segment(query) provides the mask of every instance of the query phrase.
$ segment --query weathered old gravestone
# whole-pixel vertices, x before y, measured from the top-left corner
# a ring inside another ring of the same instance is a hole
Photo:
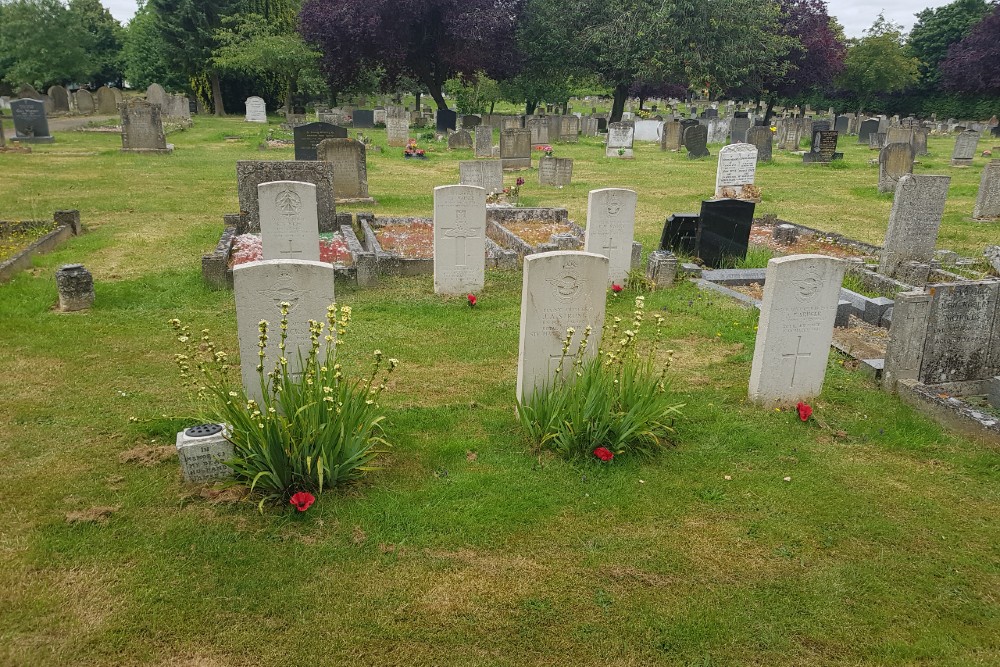
[[[166,103],[167,95],[163,87],[157,83],[149,85],[146,92],[146,100],[150,103],[160,106],[162,108]]]
[[[710,156],[710,153],[707,148],[707,127],[699,125],[693,125],[685,129],[683,135],[683,141],[689,159],[697,159]]]
[[[466,294],[479,292],[484,284],[486,241],[486,189],[478,187],[463,185],[438,186],[434,190],[434,290],[436,294]]]
[[[203,483],[231,477],[233,472],[225,463],[234,457],[234,445],[227,439],[223,426],[218,424],[205,424],[192,427],[177,433],[175,442],[182,476],[186,483]]]
[[[634,137],[635,141],[660,142],[662,138],[663,122],[654,120],[640,120],[635,121],[635,132]]]
[[[897,126],[890,126],[886,133],[886,143],[913,143],[913,130],[911,127]]]
[[[258,184],[277,181],[291,181],[311,183],[316,186],[316,197],[319,226],[321,231],[336,231],[340,228],[337,223],[334,193],[334,166],[331,162],[321,161],[237,161],[236,168],[240,211],[246,217],[246,229],[241,231],[254,232],[260,231],[260,212],[258,196]]]
[[[251,96],[246,99],[245,104],[245,122],[267,123],[266,104],[262,98],[255,96]],[[149,94],[147,91],[147,98]]]
[[[562,116],[558,134],[558,141],[562,142],[573,143],[578,142],[581,129],[581,119],[574,115]]]
[[[757,162],[772,162],[772,141],[773,135],[769,127],[761,126],[753,126],[747,132],[747,142],[757,148]]]
[[[630,122],[620,122],[618,123],[610,123],[608,127],[608,133],[606,141],[606,157],[630,159],[633,157],[634,128],[634,124]]]
[[[5,132],[3,126],[3,117],[4,116],[0,115],[0,148],[4,148],[6,145],[6,141]]]
[[[605,256],[609,258],[608,275],[609,282],[624,285],[631,267],[637,193],[631,190],[616,188],[607,188],[590,191],[588,198],[587,221],[585,236],[585,251]]]
[[[357,109],[352,112],[352,127],[359,129],[363,129],[374,128],[374,110]]]
[[[167,144],[161,118],[161,108],[157,106],[139,98],[133,98],[122,104],[121,109],[121,124],[122,152],[155,153],[170,153],[174,147]]]
[[[106,86],[101,86],[96,92],[98,113],[105,114],[114,114],[118,112],[117,105],[113,92]]]
[[[940,176],[903,174],[897,184],[884,244],[880,259],[879,273],[895,277],[906,262],[926,263],[932,261],[950,180],[950,176]]]
[[[665,122],[663,127],[661,143],[661,150],[666,150],[675,151],[680,149],[681,145],[681,132],[682,128],[680,120],[671,120]]]
[[[469,185],[483,188],[487,193],[497,193],[503,191],[503,172],[501,160],[459,161],[459,184],[464,185]]]
[[[394,147],[405,147],[409,139],[409,120],[407,116],[403,116],[387,115],[386,125],[388,145]]]
[[[453,130],[457,129],[457,112],[447,109],[438,109],[436,115],[436,130],[441,133],[445,133],[449,130]]]
[[[837,131],[821,130],[814,130],[812,137],[812,141],[810,149],[803,157],[803,163],[828,163],[836,159],[842,159],[843,154],[836,152],[838,137]]]
[[[729,143],[730,129],[731,119],[723,118],[709,118],[700,123],[706,126],[708,131],[707,138],[707,143],[721,143],[725,144]]]
[[[697,254],[707,266],[719,268],[733,260],[739,260],[745,258],[747,252],[755,207],[753,202],[735,199],[721,199],[712,201],[703,201],[699,218],[699,228],[697,240]]]
[[[162,108],[163,115],[178,119],[189,120],[191,115],[190,108],[190,101],[186,96],[178,94],[172,94],[167,96],[166,101]]]
[[[715,193],[715,198],[745,198],[744,185],[754,185],[757,160],[757,149],[753,144],[745,143],[738,143],[723,147],[719,152]]]
[[[846,115],[839,115],[835,117],[834,128],[839,134],[846,136],[849,132],[850,122],[850,117]]]
[[[966,130],[957,136],[951,160],[952,166],[968,166],[972,164],[976,151],[979,139],[979,132],[972,130]]]
[[[319,145],[317,151],[318,159],[332,164],[334,177],[333,190],[337,201],[344,202],[361,200],[369,201],[367,174],[366,149],[364,144],[353,139],[346,138],[324,139]]]
[[[80,88],[75,94],[74,97],[78,113],[88,115],[94,113],[96,106],[92,95],[88,90]]]
[[[573,160],[569,158],[560,158],[544,156],[539,160],[538,172],[540,185],[545,185],[561,187],[571,184],[572,178]]]
[[[314,122],[297,126],[293,128],[295,160],[319,160],[317,152],[319,144],[326,139],[347,139],[347,129],[332,124],[320,122]]]
[[[869,144],[869,136],[878,132],[879,123],[879,119],[866,119],[860,123],[858,134],[858,144]]]
[[[531,138],[530,131],[526,129],[503,129],[500,135],[500,155],[504,169],[523,169],[531,167]]]
[[[300,374],[302,370],[298,360],[307,358],[311,347],[309,328],[309,319],[326,323],[327,309],[335,301],[334,286],[334,268],[330,263],[312,261],[279,259],[252,262],[236,265],[233,269],[234,287],[242,380],[248,397],[260,403],[262,399],[261,382],[257,367],[261,363],[265,377],[276,368],[280,358],[286,358],[289,374]],[[279,329],[282,317],[282,303],[288,303],[287,326],[284,351],[278,348]],[[259,325],[260,321],[267,321],[269,338],[262,361],[259,356]],[[325,354],[326,338],[320,336],[320,356]]]
[[[790,406],[817,396],[822,390],[845,267],[843,260],[821,255],[795,255],[770,260],[767,268],[749,386],[749,397],[753,402],[766,407]]]
[[[493,157],[493,145],[492,141],[493,133],[492,127],[485,125],[480,125],[475,128],[474,147],[474,154],[476,158],[489,158]]]
[[[523,129],[523,121],[521,116],[502,116],[501,121],[500,130],[506,130]]]
[[[467,149],[472,148],[472,138],[470,132],[466,130],[459,130],[448,133],[448,149]]]
[[[746,142],[747,133],[752,125],[751,119],[746,114],[738,115],[732,119],[730,127],[730,143],[739,143]]]
[[[533,147],[545,145],[549,145],[549,120],[546,116],[539,118],[533,118],[525,120],[525,127],[531,132],[531,143]]]
[[[562,378],[569,382],[574,360],[586,331],[590,328],[588,344],[583,353],[584,358],[594,358],[600,346],[608,281],[608,258],[599,254],[568,251],[556,251],[526,256],[524,260],[521,307],[518,368],[516,394],[518,401],[526,402],[538,391],[543,391]],[[574,329],[569,350],[563,355],[563,346],[569,329]]]
[[[890,391],[894,390],[898,380],[918,378],[926,333],[927,321],[932,295],[922,290],[918,291],[897,293],[894,300],[892,320],[889,331],[889,337],[883,371],[883,387]]]
[[[915,156],[924,156],[929,155],[928,148],[928,138],[930,130],[924,127],[913,127],[913,138],[911,142]]]
[[[907,174],[912,174],[914,157],[912,145],[908,144],[890,144],[881,149],[879,156],[879,167],[878,192],[882,193],[895,191],[896,185],[901,177]]]
[[[320,261],[318,212],[316,202],[316,186],[310,183],[287,181],[278,181],[258,184],[258,195],[262,252],[263,259],[287,259]]]
[[[387,112],[385,108],[381,107],[376,107],[373,111],[373,121],[376,126],[384,126],[386,122],[387,118]]]
[[[20,99],[25,99],[42,100],[42,96],[31,84],[22,84],[17,91],[17,97]]]
[[[11,101],[10,106],[15,133],[11,140],[26,143],[52,143],[54,139],[49,132],[44,103],[40,100],[26,98]]]
[[[973,218],[980,220],[991,220],[1000,218],[1000,159],[992,159],[984,168],[973,212]]]
[[[70,112],[69,97],[67,89],[59,85],[54,85],[49,87],[47,92],[52,102],[54,110],[58,112]]]
[[[462,115],[461,124],[462,129],[469,130],[470,132],[480,125],[482,124],[482,117],[474,114]]]

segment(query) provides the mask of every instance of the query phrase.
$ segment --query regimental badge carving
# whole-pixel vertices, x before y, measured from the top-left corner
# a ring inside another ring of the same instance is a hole
[[[281,303],[285,302],[289,303],[289,312],[293,312],[299,302],[311,290],[303,290],[297,287],[290,274],[286,273],[281,273],[278,278],[268,291],[263,293],[272,300],[276,308],[280,311]]]
[[[576,270],[576,262],[572,260],[567,260],[563,266],[563,270],[559,276],[548,281],[552,287],[554,296],[559,300],[565,302],[573,301],[579,298],[586,288],[586,280],[577,277]]]
[[[276,209],[281,215],[288,216],[295,216],[300,213],[302,206],[301,197],[291,189],[282,190],[276,195],[275,202]]]
[[[613,216],[617,215],[620,211],[622,206],[619,196],[615,193],[609,195],[607,203],[607,211],[609,215]]]
[[[803,278],[794,282],[797,298],[802,301],[807,301],[811,299],[818,293],[822,286],[822,280],[818,268],[814,266],[809,268]]]

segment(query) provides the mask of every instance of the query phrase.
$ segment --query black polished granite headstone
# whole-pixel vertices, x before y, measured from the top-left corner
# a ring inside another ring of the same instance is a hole
[[[689,159],[697,159],[710,156],[710,153],[707,148],[708,132],[707,127],[699,124],[683,129],[683,143],[687,151],[687,155]]]
[[[811,144],[810,151],[803,155],[803,163],[828,163],[834,160],[843,158],[843,153],[837,153],[836,150],[838,138],[838,132],[827,130],[814,130]]]
[[[438,109],[436,115],[436,130],[439,132],[446,132],[449,130],[457,130],[457,112],[447,109]]]
[[[318,160],[317,149],[321,140],[337,138],[347,139],[347,129],[336,125],[324,122],[313,122],[304,125],[300,125],[293,128],[295,160]]]
[[[743,260],[746,256],[755,208],[755,203],[734,199],[723,199],[711,201],[703,201],[700,216],[700,229],[698,241],[698,256],[708,266],[718,268],[735,260]]]
[[[869,136],[873,133],[877,133],[879,125],[879,119],[868,119],[860,122],[858,136],[858,143],[869,143]]]
[[[357,110],[352,111],[352,127],[362,129],[374,128],[374,110],[357,109]]]
[[[47,120],[44,101],[26,98],[12,101],[10,105],[15,133],[11,140],[26,143],[51,143],[55,139],[50,135]]]
[[[662,231],[659,249],[670,251],[681,254],[697,255],[697,246],[699,222],[699,215],[695,213],[676,213],[667,217]]]

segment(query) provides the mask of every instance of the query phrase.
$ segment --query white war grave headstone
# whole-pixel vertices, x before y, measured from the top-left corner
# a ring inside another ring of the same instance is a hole
[[[725,146],[719,151],[715,193],[715,198],[744,198],[744,186],[754,184],[758,153],[758,149],[752,144],[746,143],[738,143]]]
[[[600,254],[571,251],[555,251],[526,256],[524,260],[520,324],[519,353],[516,393],[517,399],[522,402],[530,399],[535,392],[549,387],[560,373],[568,373],[587,327],[592,330],[583,356],[590,358],[596,354],[600,346],[604,318],[608,277],[608,259]],[[563,343],[570,328],[575,330],[566,358],[562,354]]]
[[[434,249],[434,290],[436,294],[465,294],[479,292],[484,284],[486,237],[486,190],[480,187],[465,185],[438,186],[434,190],[434,220],[433,227]]]
[[[821,392],[827,365],[842,281],[846,266],[842,260],[822,255],[805,254],[776,258],[769,261],[766,273],[763,297],[749,384],[749,397],[755,403],[768,407],[789,406],[815,397]]]
[[[603,255],[609,259],[608,279],[609,283],[625,284],[631,265],[637,193],[631,190],[616,188],[608,188],[590,191],[588,197],[587,224],[585,232],[585,252]]]
[[[319,230],[316,185],[297,181],[275,181],[258,184],[258,198],[263,259],[292,259],[316,261],[320,260]]]

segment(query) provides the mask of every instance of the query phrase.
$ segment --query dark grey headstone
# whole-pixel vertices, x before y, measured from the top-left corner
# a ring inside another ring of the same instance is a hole
[[[847,134],[849,130],[850,121],[850,117],[846,115],[841,115],[836,117],[834,125],[834,129],[839,133],[843,134]]]
[[[772,159],[773,134],[769,127],[759,126],[754,126],[747,131],[747,142],[754,145],[758,149],[757,162],[770,162]]]
[[[689,159],[696,159],[710,156],[707,146],[708,131],[707,127],[699,124],[688,127],[684,131],[683,140]]]
[[[69,96],[67,90],[63,87],[58,85],[49,86],[48,95],[52,102],[55,111],[64,112],[70,111]]]
[[[996,339],[1000,323],[997,319],[997,306],[1000,295],[1000,284],[996,281],[972,281],[965,283],[936,284],[933,289],[919,379],[926,384],[983,380],[996,375],[995,358],[990,358],[997,350],[991,350],[991,345],[1000,345]]]
[[[347,129],[333,124],[322,122],[313,122],[304,125],[300,125],[293,128],[295,160],[317,160],[317,149],[321,141],[334,138],[347,139]]]
[[[676,213],[667,217],[662,231],[659,249],[690,255],[697,255],[697,244],[700,216],[695,213]]]
[[[755,208],[755,203],[733,199],[722,199],[711,201],[703,201],[700,216],[700,228],[698,242],[698,255],[706,265],[718,268],[728,260],[745,259]]]
[[[879,123],[879,119],[866,119],[860,123],[858,134],[858,144],[864,144],[869,143],[869,136],[874,133],[878,133]]]
[[[436,116],[436,130],[439,132],[445,132],[457,129],[457,112],[447,109],[438,109]]]
[[[374,110],[367,110],[359,109],[352,112],[352,126],[355,128],[365,129],[374,127]]]
[[[835,159],[842,158],[842,154],[838,154],[836,150],[838,138],[838,133],[835,131],[814,129],[810,151],[803,156],[803,163],[828,163]]]
[[[462,118],[462,128],[466,130],[471,130],[483,123],[482,122],[482,118],[477,115],[464,115]]]
[[[236,168],[238,194],[241,214],[245,214],[246,229],[240,229],[238,233],[253,232],[260,232],[260,218],[257,186],[262,183],[277,181],[299,181],[317,185],[316,192],[319,226],[321,232],[334,231],[340,229],[336,217],[336,211],[334,191],[334,165],[330,162],[320,161],[237,161]]]
[[[751,121],[745,113],[741,118],[738,113],[732,120],[730,127],[730,143],[739,143],[746,142],[747,133],[751,125]]]
[[[15,133],[11,140],[29,143],[51,143],[55,139],[50,135],[45,112],[45,106],[44,101],[27,98],[12,101],[10,105]]]

